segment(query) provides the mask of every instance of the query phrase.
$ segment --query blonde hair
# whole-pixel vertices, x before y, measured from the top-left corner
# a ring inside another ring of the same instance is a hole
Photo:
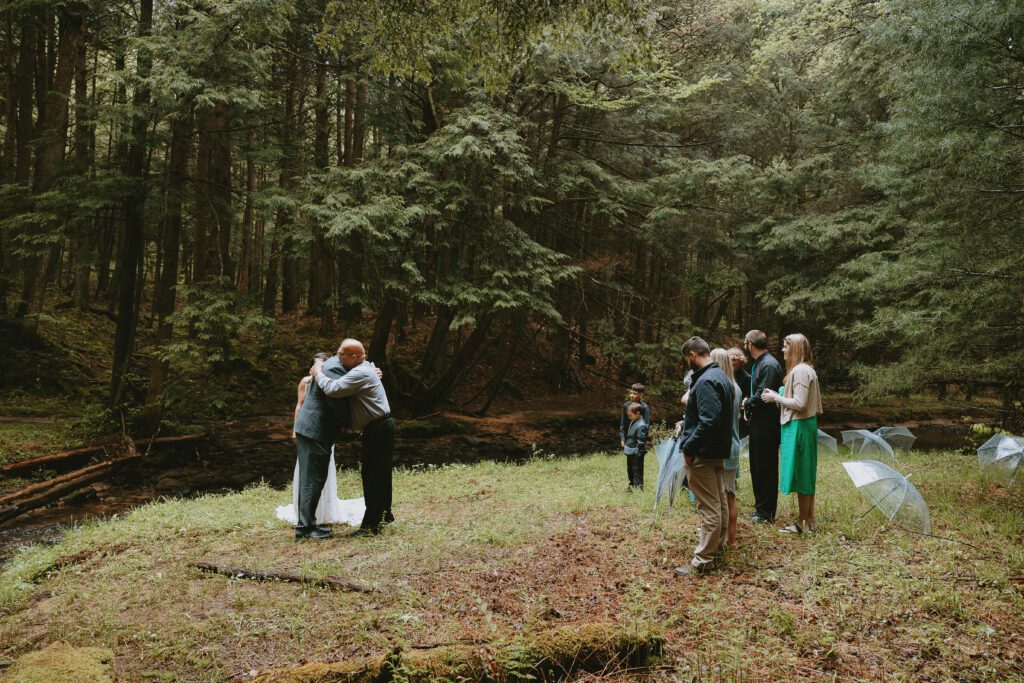
[[[794,333],[784,337],[784,343],[789,344],[790,352],[786,361],[786,384],[788,385],[789,376],[796,365],[803,363],[813,366],[813,356],[810,344],[808,340],[803,334],[798,333]]]
[[[735,380],[734,371],[732,366],[729,352],[725,349],[721,348],[715,348],[710,353],[711,360],[718,364],[726,375],[736,391],[740,392],[739,386]]]

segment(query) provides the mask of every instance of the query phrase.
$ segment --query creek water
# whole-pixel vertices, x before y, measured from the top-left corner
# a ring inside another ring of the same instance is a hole
[[[295,460],[294,444],[285,436],[258,429],[239,428],[214,441],[156,451],[118,472],[109,480],[92,485],[63,500],[0,525],[0,564],[4,563],[23,545],[56,541],[65,530],[90,519],[105,518],[162,498],[192,497],[209,493],[236,491],[261,481],[283,490],[291,484]],[[565,457],[617,448],[617,439],[606,415],[597,414],[542,425],[534,434],[536,441],[528,442],[511,434],[466,431],[463,425],[449,423],[439,428],[417,423],[404,431],[400,425],[396,442],[395,466],[408,468],[488,460],[521,463],[539,453]],[[918,438],[914,450],[970,450],[976,440],[963,424],[916,424],[911,429]],[[340,469],[358,469],[360,452],[358,441],[338,443],[334,456]],[[822,426],[839,440],[841,429],[860,428],[866,425]]]

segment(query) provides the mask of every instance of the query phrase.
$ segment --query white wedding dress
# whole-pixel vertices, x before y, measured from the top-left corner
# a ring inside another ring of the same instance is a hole
[[[336,470],[333,447],[332,449],[327,478],[316,511],[316,521],[317,525],[326,524],[346,524],[350,526],[360,526],[365,512],[365,503],[363,498],[342,500],[338,498]],[[299,486],[299,465],[296,461],[293,479],[292,504],[276,507],[276,517],[294,526],[298,524],[297,515],[298,492]]]

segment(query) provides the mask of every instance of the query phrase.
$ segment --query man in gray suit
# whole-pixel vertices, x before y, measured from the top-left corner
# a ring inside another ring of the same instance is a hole
[[[295,540],[304,539],[323,540],[331,537],[331,530],[316,524],[316,511],[327,476],[332,447],[343,429],[351,423],[351,411],[348,398],[329,398],[315,381],[311,381],[294,426],[299,472],[299,484],[297,512],[298,523],[295,529]],[[343,377],[347,371],[338,356],[334,355],[324,361],[320,371],[326,376],[336,380]]]
[[[326,374],[326,363],[321,373],[319,364],[310,369],[314,381],[327,397],[349,397],[353,428],[361,431],[362,447],[361,475],[366,509],[360,528],[352,535],[360,536],[380,534],[382,525],[395,521],[392,511],[392,470],[395,424],[391,414],[388,400],[378,372],[365,358],[366,354],[362,343],[354,339],[344,339],[337,354],[347,372],[342,378],[332,378]]]

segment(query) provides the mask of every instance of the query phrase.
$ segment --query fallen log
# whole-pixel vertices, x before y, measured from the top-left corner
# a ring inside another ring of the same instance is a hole
[[[0,467],[0,475],[29,469],[43,465],[50,465],[83,456],[104,452],[107,448],[116,447],[123,444],[116,442],[105,444],[79,448],[8,464]],[[165,446],[204,440],[209,435],[203,432],[195,434],[163,437],[146,440],[141,439],[130,443],[135,448],[140,448],[144,446],[148,449],[154,446]]]
[[[58,478],[62,480],[56,483],[52,480],[43,484],[49,484],[40,492],[24,499],[12,494],[4,499],[15,497],[16,501],[6,509],[0,510],[0,524],[1,524],[63,497],[92,483],[109,476],[112,471],[129,462],[139,459],[144,456],[137,454],[116,460],[88,467]]]
[[[321,578],[311,577],[290,573],[221,566],[209,563],[194,563],[189,565],[203,572],[213,573],[239,579],[247,579],[259,581],[278,581],[298,583],[336,590],[349,590],[364,593],[370,593],[374,591],[373,587],[366,586],[340,577],[330,576]]]
[[[113,461],[108,461],[76,470],[61,476],[27,486],[4,496],[0,497],[0,506],[14,504],[17,500],[29,497],[66,482],[71,481],[95,471],[108,471]]]

